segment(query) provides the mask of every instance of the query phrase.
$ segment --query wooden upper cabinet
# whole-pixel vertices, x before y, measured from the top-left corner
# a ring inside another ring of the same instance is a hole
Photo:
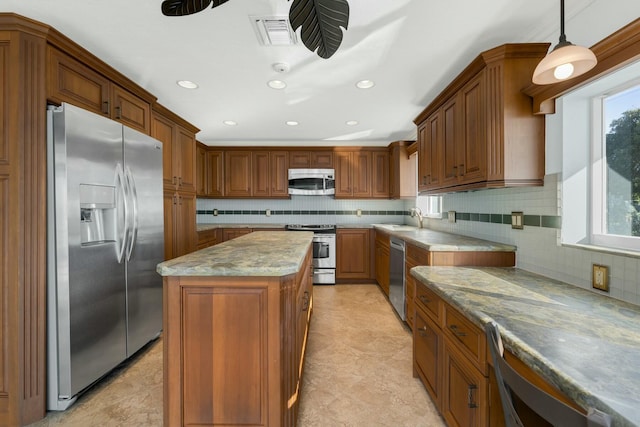
[[[521,91],[528,85],[534,68],[547,52],[547,45],[539,43],[524,44],[506,44],[482,53],[414,120],[418,128],[419,152],[419,191],[434,194],[468,189],[534,185],[542,185],[544,173],[544,117],[533,115],[531,99]],[[436,160],[430,163],[428,158]]]
[[[151,108],[149,103],[114,83],[88,66],[57,49],[51,46],[47,46],[48,65],[47,70],[47,96],[50,101],[58,103],[67,102],[118,121],[128,126],[149,135],[151,126],[150,118],[151,114]]]
[[[414,141],[396,141],[391,144],[389,153],[390,157],[389,166],[389,197],[392,199],[415,198],[417,193],[416,183],[417,171],[416,169],[417,165],[415,157],[409,157],[408,150],[408,146]]]
[[[390,156],[388,151],[374,151],[372,154],[372,173],[371,196],[373,198],[390,198]]]
[[[151,109],[149,103],[137,97],[121,87],[112,84],[111,87],[110,117],[130,127],[141,131],[147,134],[150,134],[150,121]]]
[[[361,151],[355,151],[335,152],[335,158],[336,198],[372,198],[373,171],[372,170],[372,151],[359,150]],[[388,189],[388,158],[387,156],[386,171],[387,182],[386,185]],[[389,196],[387,190],[385,198]],[[383,161],[380,166],[385,166]],[[385,184],[381,184],[377,187],[384,186]]]
[[[252,196],[256,198],[288,198],[288,152],[284,151],[257,151],[253,153],[252,164]]]
[[[271,194],[270,188],[271,184],[271,165],[269,151],[252,152],[252,189],[252,195],[257,198],[268,198]]]
[[[163,181],[165,189],[178,190],[188,192],[196,192],[196,145],[195,134],[159,112],[154,111],[151,122],[151,136],[157,139],[163,143]]]
[[[217,150],[207,150],[206,155],[205,167],[206,169],[206,195],[212,197],[222,197],[224,194],[224,156],[223,151]]]
[[[98,114],[109,116],[110,81],[106,78],[68,55],[51,46],[47,46],[47,57],[48,61],[47,74],[47,98],[51,101],[58,103],[67,102],[83,108]]]
[[[226,151],[224,156],[225,164],[224,168],[225,190],[225,197],[252,197],[252,153],[249,151]]]
[[[372,191],[372,152],[360,151],[352,153],[353,158],[352,169],[351,171],[353,179],[353,198],[367,198],[371,197]]]
[[[289,153],[284,151],[282,152],[277,152],[273,151],[270,156],[271,170],[271,197],[287,198],[289,197],[288,190],[288,179],[289,157]]]
[[[205,146],[197,142],[196,147],[196,196],[207,196],[206,158],[207,151]]]
[[[294,150],[289,152],[289,168],[310,168],[319,169],[334,168],[334,159],[333,152],[329,150],[311,151]]]

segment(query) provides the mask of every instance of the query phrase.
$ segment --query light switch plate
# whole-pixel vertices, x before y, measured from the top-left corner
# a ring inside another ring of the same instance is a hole
[[[356,214],[357,217],[361,217],[362,215],[362,211],[361,209],[357,209]]]
[[[448,211],[448,222],[453,223],[457,222],[456,221],[456,211]]]
[[[267,217],[271,216],[271,211],[270,209],[266,209],[265,214]]]
[[[214,209],[213,212],[213,216],[218,216],[218,209]]]
[[[593,264],[592,279],[592,286],[593,288],[607,292],[609,292],[609,285],[608,270],[609,270],[608,266]]]
[[[516,211],[518,212],[512,212],[511,215],[511,221],[512,229],[522,229],[524,228],[523,219],[523,212],[522,212]]]

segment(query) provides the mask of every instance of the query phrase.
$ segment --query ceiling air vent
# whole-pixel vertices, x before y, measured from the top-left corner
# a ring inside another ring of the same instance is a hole
[[[271,16],[265,17],[249,16],[259,41],[262,45],[269,46],[284,46],[297,44],[297,38],[295,33],[292,29],[287,16]]]

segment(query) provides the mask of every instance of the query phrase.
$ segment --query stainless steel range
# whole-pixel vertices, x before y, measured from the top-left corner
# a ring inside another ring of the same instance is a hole
[[[313,243],[313,284],[335,284],[336,256],[336,229],[335,225],[311,225],[293,224],[286,227],[288,231],[310,231],[314,232]]]

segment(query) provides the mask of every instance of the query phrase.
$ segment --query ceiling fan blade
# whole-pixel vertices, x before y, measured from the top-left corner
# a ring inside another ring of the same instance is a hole
[[[324,59],[331,57],[338,50],[343,38],[343,32],[340,26],[346,30],[348,26],[349,14],[349,6],[346,0],[294,0],[289,13],[289,18],[294,31],[301,27],[301,38],[306,47],[313,52],[317,50],[317,54]]]
[[[166,0],[162,2],[161,9],[163,14],[167,16],[181,16],[193,14],[201,11],[207,8],[213,2],[212,8],[214,8],[228,1],[229,0]]]

